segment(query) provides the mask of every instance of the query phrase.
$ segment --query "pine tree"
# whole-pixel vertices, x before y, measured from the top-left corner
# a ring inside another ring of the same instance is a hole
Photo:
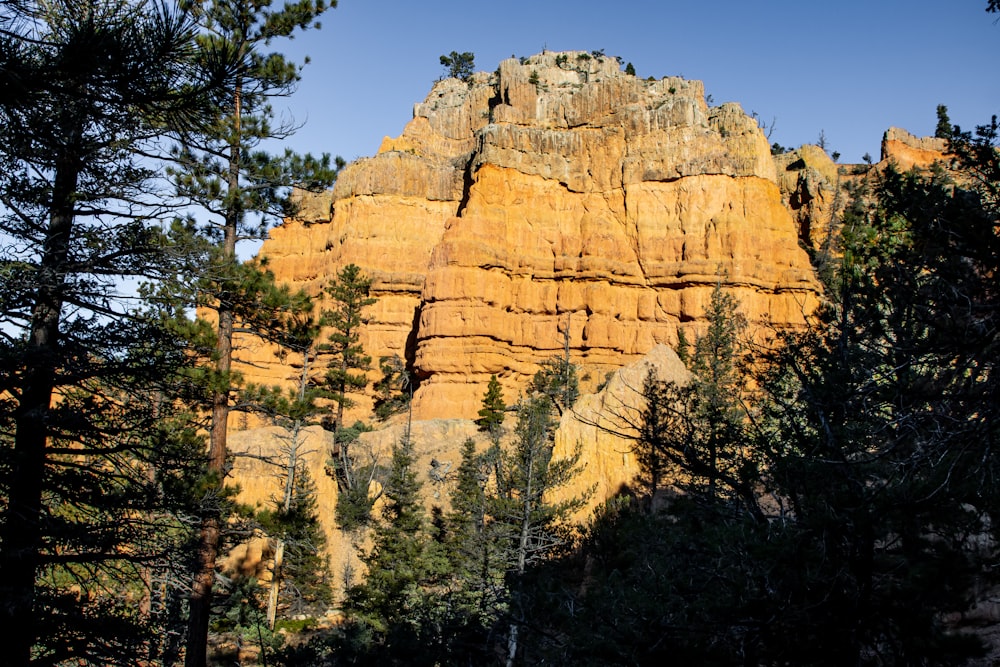
[[[689,362],[693,377],[685,384],[660,381],[652,371],[645,379],[643,393],[646,405],[638,424],[639,434],[634,448],[642,469],[642,481],[651,495],[662,487],[662,480],[671,477],[674,485],[709,502],[738,506],[759,520],[763,519],[755,489],[760,475],[758,463],[744,435],[747,416],[743,403],[745,378],[741,366],[741,332],[743,323],[734,298],[722,290],[721,281],[715,285],[707,312],[708,327],[705,333],[697,338]]]
[[[741,474],[745,459],[741,435],[744,413],[740,403],[743,388],[738,368],[739,358],[739,335],[743,327],[735,298],[722,290],[721,281],[715,285],[706,315],[708,320],[708,331],[696,340],[691,368],[693,375],[691,388],[696,398],[697,416],[705,428],[699,435],[698,456],[705,466],[701,471],[695,465],[689,472],[704,480],[707,498],[714,500],[722,495],[719,483],[726,484],[733,492],[743,485]],[[729,480],[720,482],[721,478]]]
[[[897,664],[913,664],[933,655],[940,664],[965,658],[976,642],[947,633],[936,619],[966,607],[973,572],[980,584],[991,576],[966,536],[994,534],[982,521],[996,491],[984,479],[997,473],[998,459],[989,444],[997,438],[995,358],[999,307],[990,277],[998,268],[997,210],[991,203],[989,183],[980,191],[976,178],[962,178],[972,189],[963,191],[940,173],[927,178],[889,171],[844,223],[844,253],[828,302],[818,313],[814,329],[788,336],[761,383],[768,396],[761,441],[770,444],[770,477],[794,514],[793,533],[799,553],[814,555],[801,567],[808,576],[797,612],[806,626],[823,616],[823,631],[809,641],[839,663],[854,662],[875,651],[889,651]],[[997,160],[994,147],[979,168]]]
[[[405,362],[396,354],[389,356],[384,356],[379,359],[379,367],[383,377],[373,385],[377,397],[374,406],[374,412],[379,421],[384,421],[395,415],[407,410],[414,390],[411,372],[407,370]]]
[[[950,139],[953,133],[953,127],[950,120],[947,108],[945,105],[938,105],[936,110],[937,118],[937,123],[934,136],[938,138]]]
[[[277,38],[292,36],[296,31],[318,26],[317,18],[331,5],[324,0],[305,0],[272,10],[270,0],[248,3],[238,0],[187,0],[185,7],[200,25],[202,53],[230,53],[236,62],[233,81],[224,94],[217,97],[217,116],[210,130],[185,134],[175,153],[176,168],[172,172],[180,196],[199,206],[208,217],[203,235],[215,244],[196,290],[199,306],[215,310],[217,335],[212,368],[214,377],[207,467],[215,479],[216,494],[220,493],[226,469],[228,419],[231,406],[230,396],[236,381],[233,369],[233,333],[245,319],[251,332],[269,317],[263,312],[261,294],[274,294],[273,278],[253,265],[239,264],[236,251],[239,240],[261,237],[271,220],[293,214],[296,209],[290,195],[291,186],[314,188],[329,186],[335,175],[328,157],[297,156],[289,151],[277,158],[257,149],[262,140],[287,136],[291,129],[272,126],[271,98],[291,94],[301,69],[276,53],[266,54],[260,50]],[[187,667],[204,667],[216,559],[218,555],[223,521],[216,506],[208,505],[201,517],[201,541],[191,597],[186,659]]]
[[[497,621],[504,608],[507,596],[504,579],[507,567],[503,546],[498,540],[498,525],[494,523],[491,514],[491,493],[488,487],[492,468],[489,454],[477,454],[473,440],[469,439],[462,446],[461,461],[450,498],[450,510],[445,517],[445,542],[453,576],[457,581],[454,594],[459,613],[464,619],[463,627],[474,625],[483,628],[491,628]]]
[[[257,518],[267,534],[273,538],[272,577],[268,589],[266,613],[266,627],[273,630],[281,595],[290,602],[291,614],[299,614],[330,603],[332,596],[329,567],[323,552],[326,542],[316,509],[315,485],[300,460],[294,474],[290,467],[285,481],[287,486],[277,507],[258,514]]]
[[[441,65],[445,68],[448,76],[468,82],[474,72],[474,54],[471,52],[464,52],[460,53],[453,51],[448,55],[441,55],[439,60]]]
[[[489,434],[494,441],[498,438],[504,419],[506,407],[501,386],[496,376],[492,374],[482,401],[482,407],[478,412],[476,423],[480,430]]]
[[[507,654],[507,665],[513,664],[517,654],[521,627],[525,619],[525,609],[528,593],[524,587],[524,576],[529,566],[551,556],[566,543],[566,535],[563,531],[564,523],[571,513],[579,509],[586,499],[578,497],[554,503],[546,496],[571,480],[579,472],[580,448],[569,458],[553,459],[554,436],[553,401],[548,394],[538,393],[525,398],[518,404],[513,447],[507,451],[493,450],[496,494],[491,500],[489,512],[496,524],[494,533],[503,546],[508,571],[511,577]]]
[[[288,389],[247,386],[241,400],[285,430],[278,438],[281,443],[282,460],[276,464],[282,469],[282,494],[274,510],[267,510],[260,519],[275,543],[267,609],[267,627],[273,629],[276,617],[279,594],[284,583],[284,571],[290,567],[301,571],[298,562],[289,566],[284,563],[287,546],[298,560],[305,560],[316,569],[308,578],[325,581],[326,569],[318,556],[325,540],[318,527],[312,485],[305,466],[304,429],[321,423],[321,417],[327,409],[316,402],[331,395],[314,371],[318,353],[320,328],[309,297],[302,292],[286,297],[290,308],[279,321],[274,322],[271,334],[279,345],[278,353],[282,358],[292,354],[300,366],[295,386]],[[322,592],[323,585],[311,586]]]
[[[327,286],[326,290],[332,301],[332,307],[323,313],[321,323],[331,329],[328,340],[320,349],[330,357],[325,381],[330,397],[337,404],[334,431],[333,468],[339,491],[337,509],[338,520],[342,527],[349,529],[366,523],[372,506],[368,494],[374,463],[367,467],[361,465],[351,450],[352,441],[343,425],[344,411],[355,404],[350,394],[362,392],[368,384],[367,372],[370,368],[371,358],[365,354],[360,342],[360,329],[364,322],[364,309],[377,302],[370,296],[371,280],[363,275],[360,268],[351,263],[340,270],[336,279]]]
[[[562,356],[549,358],[542,362],[542,367],[533,377],[530,390],[536,394],[548,397],[553,407],[560,416],[571,409],[579,396],[579,385],[577,369],[570,359],[570,331],[568,325],[564,331],[564,350]]]
[[[371,629],[377,635],[378,654],[402,659],[413,664],[432,664],[424,638],[433,634],[437,625],[435,588],[446,570],[438,543],[431,539],[430,529],[420,495],[421,484],[414,469],[413,447],[407,436],[394,447],[390,468],[385,481],[381,515],[372,532],[372,549],[362,558],[369,571],[364,583],[349,590],[346,607],[356,621]]]
[[[151,646],[151,608],[115,601],[116,595],[149,601],[149,563],[170,561],[180,529],[171,508],[188,478],[183,463],[195,441],[173,399],[188,360],[185,345],[142,292],[128,295],[121,285],[129,280],[161,281],[177,269],[165,230],[172,212],[154,186],[159,147],[170,132],[199,126],[208,117],[204,103],[226,72],[199,70],[193,58],[193,27],[171,6],[59,0],[46,3],[3,3],[0,7],[0,70],[4,88],[0,102],[0,231],[6,240],[0,255],[0,394],[3,516],[0,537],[0,636],[8,665],[82,660],[117,665],[129,651],[146,655]],[[161,422],[179,426],[173,434],[162,429]]]

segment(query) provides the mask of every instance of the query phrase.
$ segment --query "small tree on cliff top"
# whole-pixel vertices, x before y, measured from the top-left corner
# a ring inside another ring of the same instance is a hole
[[[463,81],[468,82],[474,72],[474,54],[471,52],[465,52],[459,53],[453,50],[449,55],[440,55],[440,64],[446,68],[447,76],[453,78],[457,78]]]

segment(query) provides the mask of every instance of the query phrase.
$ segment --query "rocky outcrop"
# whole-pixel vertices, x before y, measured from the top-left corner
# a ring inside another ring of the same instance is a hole
[[[812,250],[820,251],[831,232],[838,228],[842,214],[852,198],[852,186],[881,172],[890,167],[900,171],[927,170],[936,164],[946,165],[947,141],[930,137],[919,138],[900,128],[890,128],[882,138],[880,162],[864,164],[837,164],[820,146],[808,145],[773,156],[783,201],[795,220],[801,243]]]
[[[631,450],[643,379],[651,366],[665,379],[684,381],[687,373],[671,349],[683,329],[691,340],[704,325],[704,313],[717,283],[735,296],[753,334],[802,325],[818,301],[820,288],[804,247],[819,248],[847,201],[846,184],[869,173],[869,165],[837,165],[815,145],[774,157],[756,122],[734,104],[708,106],[701,83],[674,77],[645,81],[621,72],[616,60],[568,51],[503,61],[495,73],[476,73],[470,82],[447,79],[436,83],[400,136],[384,140],[378,154],[346,166],[331,193],[301,196],[299,216],[272,231],[260,254],[280,281],[318,296],[342,266],[354,262],[372,279],[375,298],[360,340],[370,356],[401,355],[420,382],[413,399],[412,437],[429,504],[442,504],[444,487],[433,480],[458,466],[460,446],[468,436],[487,446],[472,422],[491,375],[499,377],[509,404],[513,404],[541,362],[566,350],[580,369],[583,397],[561,421],[556,437],[557,456],[583,446],[584,471],[562,494],[578,495],[592,488],[597,503],[634,481],[639,469]],[[336,485],[324,471],[330,448],[330,433],[310,428],[308,455],[335,574],[359,569],[356,544],[333,524]],[[244,339],[238,346],[246,378],[255,382],[280,383],[299,376],[293,358],[278,359],[268,347]],[[883,165],[930,165],[941,147],[891,129],[883,143]],[[274,470],[257,459],[239,457],[234,470],[244,501],[264,503],[278,491]],[[272,455],[281,442],[271,429],[233,433],[233,451]],[[361,449],[386,461],[405,426],[400,421],[362,436]],[[258,544],[233,555],[233,566],[257,573],[265,554]],[[354,418],[371,420],[371,401],[358,397]]]
[[[658,379],[683,385],[689,380],[690,373],[672,349],[658,344],[641,359],[609,375],[603,388],[598,392],[581,396],[572,409],[563,415],[555,435],[555,456],[570,457],[579,445],[583,464],[580,474],[553,495],[554,499],[581,497],[591,494],[591,501],[578,517],[582,522],[592,515],[592,506],[632,488],[641,471],[634,452],[641,416],[647,405],[642,392],[647,375],[652,372]]]
[[[943,155],[947,148],[947,143],[945,139],[930,137],[917,137],[902,129],[893,127],[888,129],[882,138],[881,155],[882,161],[892,161],[900,171],[907,171],[914,168],[925,169],[937,162],[943,162]]]
[[[783,204],[776,167],[764,135],[737,104],[708,107],[701,82],[672,77],[647,81],[623,73],[614,59],[567,51],[503,61],[495,73],[477,73],[469,83],[451,79],[438,82],[399,137],[385,140],[378,154],[344,168],[332,193],[303,200],[301,219],[276,228],[260,252],[281,281],[318,293],[341,266],[353,261],[374,279],[375,305],[362,340],[369,355],[402,355],[421,381],[413,403],[416,418],[474,417],[490,374],[497,374],[509,396],[516,396],[541,361],[561,351],[568,335],[571,358],[595,384],[608,372],[634,361],[659,344],[675,344],[679,328],[698,329],[713,286],[720,281],[740,298],[742,312],[756,326],[798,326],[815,303],[818,287],[806,254],[798,245],[798,226]],[[289,373],[273,368],[247,374],[273,382]],[[271,360],[262,350],[254,358],[258,365]]]
[[[817,251],[837,224],[849,197],[848,184],[866,170],[866,166],[836,164],[821,147],[813,145],[804,145],[799,148],[774,156],[779,186],[786,206],[795,220],[800,240],[804,246]]]

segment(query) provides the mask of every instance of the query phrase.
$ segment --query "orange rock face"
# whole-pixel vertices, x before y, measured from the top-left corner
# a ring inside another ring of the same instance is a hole
[[[414,400],[414,419],[475,417],[490,374],[497,374],[508,397],[516,397],[543,359],[561,353],[568,335],[571,359],[596,381],[641,357],[658,344],[675,344],[679,327],[698,330],[713,287],[718,281],[739,297],[743,314],[756,326],[797,326],[816,303],[819,288],[806,254],[799,246],[799,224],[784,205],[768,143],[755,122],[735,104],[708,107],[701,82],[672,77],[649,82],[621,72],[616,60],[567,51],[502,62],[496,73],[475,75],[468,84],[451,78],[438,82],[399,138],[385,140],[378,154],[346,167],[331,194],[304,200],[302,222],[289,222],[275,230],[260,252],[280,280],[316,293],[347,263],[355,263],[374,279],[373,293],[378,299],[361,342],[373,357],[396,353],[407,359],[421,381]],[[253,379],[275,381],[287,371],[245,371]],[[262,351],[254,361],[270,362]]]
[[[893,127],[886,131],[882,141],[882,161],[893,161],[899,171],[907,171],[913,168],[924,169],[929,168],[933,163],[942,161],[944,152],[947,148],[947,140],[931,137],[919,138],[902,129]]]

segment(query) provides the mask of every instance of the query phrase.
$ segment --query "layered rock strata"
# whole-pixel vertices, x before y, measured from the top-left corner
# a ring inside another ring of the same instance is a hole
[[[706,105],[702,83],[674,77],[646,81],[623,73],[615,59],[568,51],[503,61],[495,73],[478,73],[467,83],[452,78],[437,82],[400,137],[384,140],[378,155],[348,165],[329,195],[305,199],[302,222],[289,222],[273,231],[261,252],[281,281],[318,293],[343,265],[353,262],[374,278],[374,305],[362,342],[371,356],[402,355],[421,381],[414,400],[414,418],[474,417],[490,374],[498,375],[508,397],[515,397],[543,359],[562,353],[567,336],[571,358],[595,384],[608,372],[638,359],[658,344],[675,344],[679,328],[699,329],[712,289],[719,282],[739,298],[742,312],[755,327],[798,326],[815,303],[819,289],[807,255],[798,244],[798,223],[784,205],[768,143],[755,122],[735,104]],[[274,368],[261,379],[277,379],[288,373]]]

